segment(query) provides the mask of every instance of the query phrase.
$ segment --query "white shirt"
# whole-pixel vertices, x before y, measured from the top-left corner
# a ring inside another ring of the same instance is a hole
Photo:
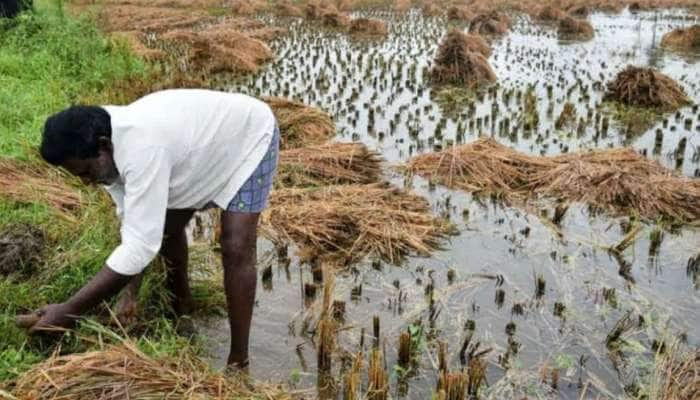
[[[202,90],[178,89],[158,92],[146,96],[127,106],[103,106],[111,117],[112,139],[115,163],[120,175],[118,181],[106,188],[116,205],[117,213],[121,221],[121,243],[108,258],[106,264],[117,273],[131,275],[140,273],[157,254],[161,245],[167,209],[202,208],[211,201],[224,209],[256,168],[264,156],[271,142],[275,125],[274,115],[265,103],[246,95]]]

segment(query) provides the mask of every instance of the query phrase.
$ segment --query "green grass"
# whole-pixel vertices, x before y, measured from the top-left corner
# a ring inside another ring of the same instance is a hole
[[[108,39],[99,33],[94,23],[86,17],[78,19],[65,15],[58,2],[39,0],[36,4],[36,13],[24,13],[14,21],[0,20],[0,105],[0,154],[5,157],[28,158],[29,149],[38,142],[43,124],[48,115],[82,99],[93,97],[117,81],[147,73],[148,66],[130,53],[125,45]]]
[[[36,149],[40,141],[43,123],[50,114],[87,99],[110,99],[110,88],[120,82],[143,79],[153,71],[149,65],[132,54],[127,46],[104,37],[90,18],[77,18],[65,13],[60,2],[37,0],[34,13],[25,14],[12,21],[0,20],[0,104],[0,157],[38,162]],[[19,224],[32,224],[45,232],[48,242],[43,260],[31,277],[15,274],[0,277],[0,385],[48,356],[56,347],[56,342],[32,337],[14,325],[15,315],[51,303],[65,301],[100,269],[109,254],[118,243],[118,225],[111,202],[105,194],[91,189],[81,188],[83,199],[80,209],[75,212],[75,221],[68,220],[39,199],[31,204],[13,202],[0,196],[0,230]],[[144,336],[139,341],[148,352],[175,354],[183,348],[183,339],[176,337],[170,322],[156,314],[148,323]],[[60,339],[62,352],[78,351],[90,345],[77,336],[94,334],[93,322],[87,322],[74,333]],[[159,271],[152,271],[146,278],[146,293],[163,292],[157,288]]]

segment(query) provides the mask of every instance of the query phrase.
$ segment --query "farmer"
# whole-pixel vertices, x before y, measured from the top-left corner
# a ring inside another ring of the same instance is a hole
[[[64,303],[48,305],[37,311],[41,319],[29,329],[34,331],[52,327],[71,327],[78,317],[124,289],[118,303],[118,314],[135,309],[135,297],[143,269],[160,253],[167,267],[167,285],[172,295],[172,307],[177,316],[192,313],[193,302],[188,279],[188,250],[185,228],[195,210],[217,206],[221,208],[221,244],[225,288],[231,332],[231,340],[228,364],[240,368],[247,366],[249,337],[256,287],[256,229],[260,212],[265,208],[276,169],[279,144],[279,132],[273,112],[265,103],[244,95],[203,90],[180,89],[157,92],[146,96],[127,106],[74,106],[47,118],[40,150],[43,158],[50,163],[64,168],[87,184],[103,184],[114,201],[121,224],[121,243],[108,258],[100,271],[80,290]]]

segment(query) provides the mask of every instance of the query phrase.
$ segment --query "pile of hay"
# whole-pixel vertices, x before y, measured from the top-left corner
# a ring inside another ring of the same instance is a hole
[[[407,12],[412,6],[411,1],[409,0],[396,0],[394,1],[393,10],[400,13],[402,13]]]
[[[206,14],[201,10],[190,10],[182,8],[149,6],[129,4],[125,1],[120,4],[116,2],[105,5],[100,11],[98,17],[101,23],[100,27],[107,32],[126,32],[163,33],[171,30],[191,28],[201,25],[214,22],[215,18]]]
[[[294,17],[301,17],[304,15],[300,9],[289,2],[285,2],[276,6],[275,8],[277,15],[281,16]]]
[[[613,81],[608,84],[604,99],[620,102],[627,105],[645,107],[654,107],[666,111],[673,111],[691,102],[679,84],[669,77],[651,68],[642,68],[629,65],[620,72]]]
[[[496,11],[492,11],[487,13],[482,13],[476,16],[472,21],[469,28],[469,32],[484,35],[501,35],[506,33],[509,29],[511,22],[509,17]]]
[[[567,9],[567,13],[575,17],[580,18],[587,18],[590,13],[590,10],[588,6],[584,4],[580,5],[573,5],[571,6]]]
[[[431,216],[430,206],[426,200],[409,192],[384,184],[352,185],[331,186],[318,189],[286,189],[273,191],[269,208],[263,213],[261,227],[264,235],[277,243],[294,242],[300,249],[300,258],[307,260],[319,258],[326,262],[341,264],[359,260],[366,256],[379,257],[390,263],[399,263],[407,254],[427,255],[439,245],[440,239],[451,232],[451,226],[444,221]]]
[[[86,399],[116,400],[129,399],[162,399],[166,398],[189,399],[258,398],[281,399],[291,399],[292,395],[276,387],[250,384],[237,377],[227,378],[223,374],[212,372],[204,363],[193,356],[186,353],[176,359],[168,358],[153,358],[143,353],[130,341],[125,341],[117,345],[108,346],[103,350],[60,356],[56,354],[18,377],[13,384],[12,395],[20,399],[51,399],[55,400]]]
[[[424,16],[437,16],[441,14],[441,10],[438,6],[433,3],[429,1],[428,2],[424,2],[422,6],[421,7],[421,11]]]
[[[267,4],[261,1],[247,0],[237,0],[232,3],[231,9],[234,14],[243,15],[251,15],[266,11],[267,9]]]
[[[551,5],[547,5],[541,9],[537,15],[537,19],[546,22],[557,22],[565,16],[565,13],[561,10]]]
[[[480,139],[473,143],[455,147],[436,153],[421,155],[411,160],[405,170],[410,174],[417,174],[449,187],[472,192],[496,193],[510,200],[525,201],[542,196],[572,202],[583,202],[614,213],[624,213],[635,212],[644,217],[652,220],[661,217],[687,222],[700,220],[700,181],[678,175],[657,163],[642,156],[630,149],[601,150],[568,154],[552,157],[540,157],[523,154],[500,144],[492,139]]]
[[[281,151],[279,159],[279,166],[276,178],[276,187],[294,187],[298,188],[345,184],[366,184],[378,182],[381,174],[381,158],[377,153],[369,150],[363,143],[329,143],[325,144]]]
[[[700,50],[700,25],[694,25],[687,28],[679,28],[665,34],[662,39],[661,44],[662,46],[682,50]]]
[[[323,13],[321,18],[323,26],[333,28],[344,28],[350,26],[350,17],[337,11],[330,11]]]
[[[0,197],[12,201],[22,203],[45,203],[59,211],[66,214],[73,212],[78,208],[81,202],[81,195],[77,190],[68,186],[65,182],[65,176],[57,169],[45,164],[24,162],[20,162],[9,159],[0,159]]]
[[[559,20],[558,33],[561,38],[573,40],[589,40],[593,38],[594,34],[594,30],[591,24],[587,20],[576,19],[569,16],[565,16]]]
[[[474,17],[474,13],[473,13],[471,8],[466,6],[455,6],[448,7],[447,14],[448,20],[457,21],[470,21]]]
[[[262,100],[266,102],[272,109],[276,117],[281,133],[281,149],[287,149],[296,148],[308,145],[319,144],[324,143],[334,136],[336,132],[335,124],[329,115],[321,110],[292,100],[276,97],[264,97]]]
[[[7,275],[18,272],[25,274],[32,273],[36,266],[41,260],[41,254],[45,246],[46,238],[43,232],[39,229],[31,225],[10,225],[3,228],[0,234],[0,276]]]
[[[459,85],[474,87],[486,83],[496,82],[496,76],[486,58],[491,52],[490,48],[480,37],[473,35],[467,35],[458,30],[454,29],[447,33],[439,47],[431,74],[431,78],[434,83]]]
[[[274,58],[272,51],[265,43],[224,25],[213,25],[199,31],[185,30],[173,30],[161,36],[163,40],[175,46],[186,44],[184,51],[187,56],[189,65],[192,69],[205,70],[210,73],[225,72],[248,73],[257,71],[261,65]]]
[[[304,14],[306,18],[314,20],[322,18],[326,13],[336,13],[339,11],[333,6],[325,2],[320,2],[312,1],[307,4],[304,10]]]
[[[388,33],[387,26],[385,22],[381,20],[370,18],[356,18],[351,21],[349,29],[349,33],[352,35],[363,36],[383,36]]]

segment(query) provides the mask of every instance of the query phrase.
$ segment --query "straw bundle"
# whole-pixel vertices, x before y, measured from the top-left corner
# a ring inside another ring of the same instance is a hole
[[[281,149],[287,149],[296,148],[308,145],[324,143],[335,134],[335,125],[330,116],[321,110],[304,104],[299,102],[277,97],[264,97],[263,99],[272,109],[276,117],[281,133]]]
[[[485,57],[490,55],[490,48],[480,37],[473,35],[467,35],[458,30],[454,29],[447,33],[438,50],[431,76],[432,80],[438,84],[456,84],[471,87],[486,83],[490,83],[496,81],[496,76]]]
[[[337,11],[329,11],[322,14],[322,22],[323,26],[331,28],[344,28],[350,25],[350,17]]]
[[[665,47],[669,47],[680,50],[700,50],[700,25],[694,25],[687,28],[679,28],[665,34],[662,39],[661,45]]]
[[[436,5],[430,1],[429,1],[422,3],[421,9],[423,16],[427,16],[431,17],[433,16],[437,16],[441,14],[441,9]]]
[[[646,107],[656,107],[666,111],[674,110],[691,102],[686,95],[682,87],[671,78],[651,68],[641,68],[630,65],[620,72],[613,81],[608,84],[605,99],[621,102],[628,105]]]
[[[270,207],[262,214],[262,233],[275,242],[294,241],[300,248],[302,258],[309,259],[319,256],[330,262],[352,262],[367,256],[380,257],[389,263],[398,263],[407,255],[413,253],[425,255],[438,247],[440,239],[450,232],[450,227],[447,223],[431,216],[429,205],[424,199],[409,192],[383,184],[363,185],[331,186],[318,189],[284,189],[273,192],[270,201]]]
[[[13,201],[23,203],[32,203],[39,202],[46,203],[61,212],[67,214],[78,208],[81,202],[81,197],[78,191],[66,185],[59,171],[54,168],[48,168],[43,164],[31,164],[8,159],[0,159],[0,197]]]
[[[281,16],[298,17],[303,17],[303,12],[298,8],[291,3],[287,2],[279,5],[275,8],[277,15]]]
[[[457,21],[470,21],[474,16],[471,8],[466,6],[455,6],[448,7],[447,14],[448,20]]]
[[[476,16],[472,21],[469,28],[469,32],[484,35],[500,35],[504,34],[508,31],[511,22],[509,18],[505,15],[496,11],[486,13],[482,13]]]
[[[363,184],[374,183],[378,181],[381,173],[381,159],[377,153],[369,150],[365,145],[358,143],[330,143],[321,145],[281,151],[279,159],[279,168],[277,173],[276,182],[276,187],[307,187],[343,184]]]
[[[20,399],[53,400],[93,399],[111,400],[134,399],[161,399],[165,398],[194,399],[251,398],[290,399],[291,395],[285,393],[279,389],[260,385],[250,390],[245,383],[234,378],[228,379],[221,374],[210,372],[207,366],[193,356],[186,354],[177,359],[162,358],[154,359],[143,353],[131,341],[124,341],[120,344],[110,346],[102,350],[61,356],[55,355],[20,376],[14,384],[13,395]]]
[[[559,20],[558,34],[562,37],[567,39],[586,40],[593,38],[594,32],[592,25],[588,21],[565,16]]]
[[[530,187],[547,196],[586,203],[615,212],[634,210],[644,217],[651,219],[661,216],[683,221],[692,221],[700,218],[700,180],[678,176],[654,161],[647,159],[631,149],[614,149],[564,155],[550,159],[555,163],[554,168],[542,171],[530,177]]]
[[[671,171],[629,149],[602,150],[576,153],[552,157],[531,156],[519,153],[490,139],[481,139],[470,144],[454,147],[441,152],[422,155],[411,160],[406,168],[407,173],[414,173],[450,187],[472,192],[497,193],[509,199],[524,201],[541,195],[571,202],[584,202],[614,213],[638,212],[642,217],[650,219],[661,217],[690,222],[700,219],[700,181],[676,175]]]
[[[213,25],[200,31],[184,30],[175,30],[167,33],[162,36],[164,40],[177,46],[184,44],[188,47],[185,50],[190,63],[194,68],[207,70],[211,73],[222,72],[237,72],[244,73],[257,71],[260,65],[274,58],[271,50],[264,42],[253,38],[233,28],[223,25]]]
[[[362,35],[371,36],[382,36],[387,34],[387,26],[385,22],[377,19],[369,18],[356,18],[351,21],[349,29],[349,33],[352,35],[364,36]]]
[[[537,157],[522,154],[491,139],[481,139],[469,144],[450,148],[440,152],[421,155],[412,159],[406,169],[409,173],[421,175],[449,187],[464,190],[470,192],[482,192],[497,193],[509,196],[517,195],[526,188],[529,182],[529,176],[552,165],[545,159],[539,162]]]
[[[538,19],[545,22],[557,22],[566,15],[562,10],[551,5],[547,5],[541,9],[537,15]]]

